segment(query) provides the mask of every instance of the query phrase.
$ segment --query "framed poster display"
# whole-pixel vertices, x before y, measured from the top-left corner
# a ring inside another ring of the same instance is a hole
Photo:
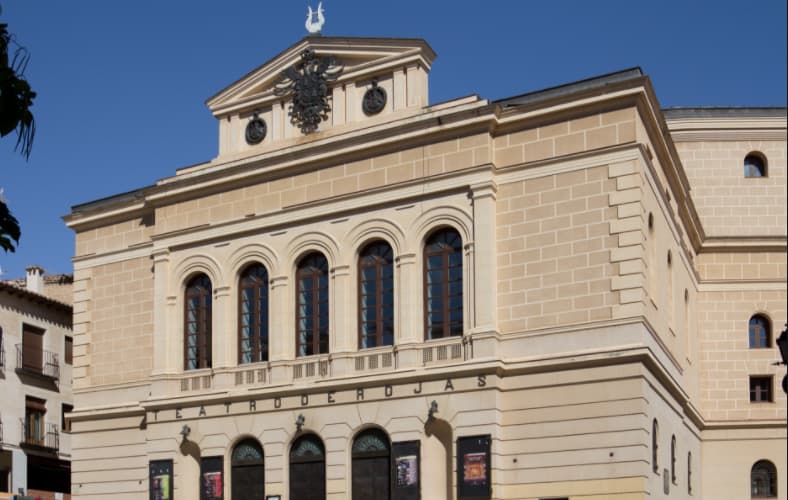
[[[393,498],[400,500],[420,500],[420,441],[392,442],[392,457],[391,461],[392,469],[392,484],[391,489]]]
[[[201,480],[200,491],[200,500],[223,500],[223,457],[204,457],[201,459],[200,476]]]
[[[149,462],[149,500],[173,500],[173,460],[155,460]]]
[[[491,498],[491,487],[490,434],[481,436],[461,437],[457,440],[457,477],[458,498],[465,500],[482,500]]]

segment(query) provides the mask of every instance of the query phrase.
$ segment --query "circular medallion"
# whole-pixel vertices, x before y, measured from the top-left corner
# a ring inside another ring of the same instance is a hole
[[[384,88],[378,87],[376,82],[373,82],[373,87],[366,91],[363,97],[362,108],[365,114],[372,115],[379,113],[385,107],[387,100],[387,94]]]
[[[247,125],[245,134],[246,142],[251,145],[258,144],[265,138],[267,131],[267,126],[264,120],[260,119],[256,113],[250,122]]]

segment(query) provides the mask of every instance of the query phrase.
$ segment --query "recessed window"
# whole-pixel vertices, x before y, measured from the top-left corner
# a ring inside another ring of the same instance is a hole
[[[70,365],[73,364],[73,337],[65,337],[64,354],[64,358],[65,363]]]
[[[269,354],[269,299],[268,290],[269,280],[266,268],[259,264],[254,264],[247,267],[240,277],[239,296],[239,317],[238,360],[239,364],[267,361]]]
[[[772,402],[772,376],[750,376],[750,402]]]
[[[185,297],[184,331],[185,335],[184,350],[184,370],[210,368],[212,363],[211,346],[212,300],[212,287],[210,279],[205,274],[200,274],[191,279],[186,286]]]
[[[766,163],[764,157],[756,153],[749,153],[744,160],[744,177],[749,178],[766,177],[767,173],[766,168]]]
[[[394,291],[393,268],[393,252],[391,246],[382,241],[376,241],[366,246],[360,253],[358,263],[359,345],[360,349],[384,346],[393,344],[394,328]]]
[[[675,435],[672,435],[671,440],[671,480],[673,484],[677,484],[676,461],[676,439]]]
[[[329,295],[328,264],[327,260],[322,254],[315,252],[307,255],[299,262],[297,273],[297,293],[296,316],[297,333],[296,344],[296,353],[297,357],[329,353]]]
[[[749,346],[751,349],[760,348],[766,348],[770,347],[771,341],[771,334],[770,321],[764,315],[756,314],[751,317],[749,321]]]
[[[655,418],[652,423],[652,468],[653,472],[658,473],[659,468],[658,459],[658,423]]]
[[[425,317],[425,338],[429,340],[453,336],[461,336],[463,332],[463,268],[462,241],[458,232],[454,229],[446,228],[433,233],[426,242],[424,249],[424,255]]]
[[[688,494],[692,494],[692,456],[691,452],[688,452],[687,457],[687,488]]]
[[[62,431],[67,433],[71,432],[71,420],[66,418],[66,414],[67,414],[73,411],[73,405],[67,404],[62,404],[61,413],[61,427]]]
[[[777,476],[775,464],[767,460],[760,460],[753,465],[751,472],[751,498],[777,498]]]

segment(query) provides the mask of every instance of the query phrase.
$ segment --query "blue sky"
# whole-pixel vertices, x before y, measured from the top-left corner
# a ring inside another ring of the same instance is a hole
[[[0,20],[32,54],[26,75],[38,96],[33,107],[38,131],[29,162],[14,151],[15,135],[0,139],[0,188],[23,229],[17,253],[0,254],[1,279],[22,277],[26,266],[37,263],[49,273],[70,273],[75,238],[61,219],[72,206],[146,186],[184,166],[210,160],[217,152],[217,125],[203,101],[302,38],[308,1],[232,0],[140,0],[133,2],[98,0],[0,0]],[[727,105],[786,106],[786,0],[664,0],[647,2],[638,0],[458,1],[397,0],[392,2],[324,0],[326,36],[424,37],[438,55],[431,72],[430,99],[435,103],[474,93],[493,100],[637,66],[650,76],[662,107]]]

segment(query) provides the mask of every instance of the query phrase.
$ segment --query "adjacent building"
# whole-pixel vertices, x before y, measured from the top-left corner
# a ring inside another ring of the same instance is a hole
[[[66,416],[72,409],[73,398],[71,387],[73,341],[72,332],[72,275],[45,275],[43,269],[37,266],[29,266],[25,279],[0,281],[0,493],[26,493],[46,500],[69,499],[71,447],[68,422]]]
[[[636,68],[496,101],[470,96],[430,105],[428,79],[435,54],[424,40],[309,36],[207,100],[218,124],[218,156],[135,191],[75,206],[64,221],[76,234],[74,265],[74,386],[72,491],[75,498],[155,499],[278,498],[284,499],[473,498],[516,499],[736,499],[786,495],[786,407],[774,339],[786,320],[786,108],[661,108],[649,78]]]

